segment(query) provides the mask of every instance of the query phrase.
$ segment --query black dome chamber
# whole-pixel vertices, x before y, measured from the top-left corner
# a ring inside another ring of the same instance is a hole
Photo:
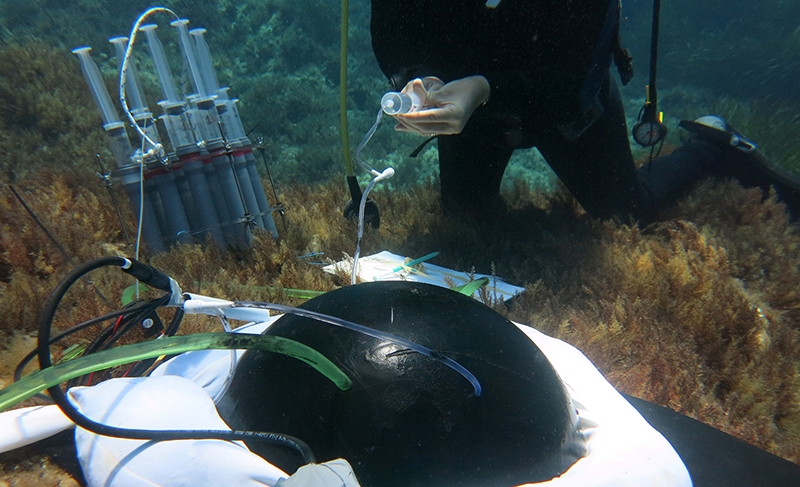
[[[308,443],[320,462],[340,457],[349,460],[362,486],[487,485],[505,486],[547,480],[563,473],[576,459],[569,452],[576,451],[572,407],[561,380],[539,348],[511,322],[480,302],[451,290],[425,284],[405,282],[373,282],[341,288],[303,303],[302,308],[327,314],[416,342],[460,363],[475,376],[483,388],[478,398],[470,381],[438,360],[386,341],[312,319],[286,314],[264,332],[298,341],[322,353],[350,377],[353,387],[343,392],[307,364],[282,355],[250,350],[241,359],[230,387],[218,406],[221,415],[233,429],[276,432],[294,436]],[[248,441],[250,449],[290,474],[303,463],[298,455],[281,447]]]

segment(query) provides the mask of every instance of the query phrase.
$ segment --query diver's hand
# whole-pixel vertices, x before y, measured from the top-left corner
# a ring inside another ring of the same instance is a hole
[[[423,110],[394,116],[397,122],[395,129],[399,131],[412,132],[427,136],[432,135],[447,135],[460,133],[476,108],[488,99],[490,91],[489,82],[482,76],[477,75],[455,80],[446,84],[437,78],[431,77],[413,80],[406,85],[402,91],[406,93],[412,91],[418,95],[423,105]]]

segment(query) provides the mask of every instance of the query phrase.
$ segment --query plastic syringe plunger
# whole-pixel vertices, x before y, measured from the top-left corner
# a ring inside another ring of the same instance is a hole
[[[125,93],[130,103],[131,111],[136,114],[147,112],[146,99],[142,90],[137,71],[134,63],[129,63],[125,77],[126,88]],[[115,37],[109,39],[109,42],[114,45],[118,61],[119,69],[122,69],[128,43],[128,37]]]
[[[194,86],[198,95],[205,97],[212,95],[208,90],[205,84],[201,71],[194,46],[189,37],[187,25],[190,22],[186,19],[179,19],[169,23],[178,30],[180,43],[181,48],[185,59],[189,66]]]
[[[219,83],[214,69],[209,47],[205,40],[204,35],[207,32],[205,28],[196,28],[189,31],[189,34],[194,38],[195,43],[197,58],[206,89],[208,94],[216,94],[219,89]]]
[[[113,105],[99,70],[89,54],[91,47],[86,46],[73,49],[71,52],[77,55],[81,62],[82,70],[91,90],[97,104],[102,114],[104,126],[109,125],[116,124],[120,122],[119,116]]]
[[[381,106],[384,112],[389,115],[397,115],[419,110],[421,107],[421,102],[418,96],[414,93],[388,92],[382,97]]]
[[[150,24],[141,26],[140,30],[145,32],[148,44],[158,75],[166,102],[173,104],[183,103],[182,98],[178,96],[174,86],[174,82],[172,73],[163,50],[163,46],[155,32],[157,25],[153,24]]]

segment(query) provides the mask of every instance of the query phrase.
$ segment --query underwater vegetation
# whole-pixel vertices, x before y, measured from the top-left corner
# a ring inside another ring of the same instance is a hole
[[[543,281],[529,288],[518,307],[528,309],[517,316],[521,321],[539,324],[546,331],[581,348],[619,389],[670,407],[715,426],[759,446],[797,461],[799,408],[797,363],[798,348],[798,253],[800,249],[797,228],[785,221],[783,210],[772,198],[762,202],[758,191],[743,190],[732,183],[704,185],[676,208],[671,218],[644,230],[606,222],[594,228],[601,235],[591,259],[576,270],[574,289],[554,289]]]
[[[364,154],[376,167],[395,166],[398,175],[372,194],[381,211],[381,228],[365,232],[362,255],[387,250],[412,257],[440,251],[434,264],[500,276],[527,289],[506,308],[490,302],[512,319],[530,324],[583,350],[617,388],[696,418],[800,464],[800,233],[775,198],[729,183],[705,183],[661,216],[663,222],[641,229],[627,221],[592,222],[572,198],[545,173],[531,152],[523,153],[503,186],[510,212],[491,225],[444,215],[439,208],[435,148],[429,147],[414,161],[406,156],[422,140],[392,131],[384,122]],[[100,120],[71,48],[89,43],[112,95],[116,89],[116,60],[106,38],[127,33],[133,20],[150,2],[81,1],[79,7],[53,0],[0,3],[0,273],[0,385],[7,383],[17,362],[32,346],[39,308],[55,285],[76,263],[114,253],[133,255],[98,170],[95,154],[111,162]],[[300,303],[292,289],[327,291],[346,284],[346,278],[324,274],[317,262],[339,260],[354,252],[356,225],[340,216],[347,196],[342,179],[338,118],[338,3],[318,0],[214,1],[165,1],[197,26],[205,26],[221,84],[231,86],[250,137],[265,136],[267,158],[287,213],[288,229],[276,240],[257,233],[250,248],[233,252],[212,245],[185,245],[145,259],[172,275],[187,291],[225,298]],[[661,103],[670,121],[712,113],[723,115],[781,165],[800,174],[800,127],[796,102],[798,41],[797,30],[767,27],[797,11],[798,2],[778,1],[735,9],[727,2],[679,2],[665,4]],[[388,86],[371,58],[366,0],[351,1],[348,103],[353,148],[374,121],[379,97]],[[110,305],[90,285],[76,286],[57,320],[62,328],[116,308],[121,291],[131,283],[114,275],[100,274],[92,279]],[[69,476],[39,453],[29,458],[0,457],[0,482],[40,485],[42,470],[63,480]],[[644,84],[649,36],[648,0],[632,0],[623,39],[636,55],[638,84]],[[146,55],[136,57],[150,106],[161,96]],[[65,251],[58,250],[23,208],[6,184],[14,187]],[[213,329],[215,322],[187,318],[185,332]],[[115,185],[128,230],[135,224],[124,193]],[[625,101],[634,115],[641,101],[640,85]],[[726,14],[711,22],[706,5]],[[667,144],[679,145],[679,131],[673,129]],[[738,35],[734,27],[747,25],[749,35]],[[301,258],[311,252],[325,252],[321,257]]]
[[[23,44],[0,44],[0,112],[0,167],[5,181],[21,177],[37,169],[47,167],[58,168],[68,171],[82,164],[92,163],[93,154],[105,147],[104,134],[98,128],[98,114],[88,91],[75,89],[85,82],[67,53],[56,50],[42,42],[34,40]]]
[[[675,84],[691,84],[745,99],[762,98],[775,98],[789,100],[797,97],[800,72],[800,28],[796,21],[800,14],[800,4],[791,0],[773,0],[757,3],[740,1],[708,0],[701,2],[679,1],[663,2],[661,10],[659,49],[659,77],[663,87]],[[644,75],[649,54],[650,24],[653,2],[649,0],[630,0],[623,3],[622,37],[624,45],[629,45],[635,59],[637,72]]]
[[[669,128],[668,143],[678,143],[678,131],[674,128],[680,119],[693,119],[705,114],[717,114],[731,122],[736,129],[758,143],[761,150],[776,163],[796,174],[800,174],[797,145],[800,135],[800,35],[800,27],[796,20],[800,15],[800,3],[789,0],[774,0],[756,3],[740,1],[711,0],[702,2],[678,0],[663,3],[661,10],[658,61],[659,102]],[[649,68],[652,9],[652,0],[629,0],[624,2],[621,26],[622,45],[632,51],[635,76],[628,86],[622,88],[630,126],[642,101]]]
[[[754,190],[745,190],[734,183],[705,183],[658,224],[643,230],[620,222],[590,221],[567,194],[537,195],[520,186],[505,196],[513,203],[507,219],[488,225],[450,218],[439,211],[436,185],[421,186],[412,192],[376,192],[384,222],[378,231],[368,230],[362,248],[366,254],[388,249],[411,257],[440,249],[436,264],[498,275],[525,286],[526,291],[500,312],[571,343],[583,350],[617,388],[685,413],[795,462],[800,461],[800,382],[797,368],[800,356],[800,265],[800,231],[788,221],[782,205]],[[252,248],[238,253],[225,252],[213,246],[184,245],[150,260],[178,280],[186,290],[220,297],[299,303],[284,290],[291,288],[325,291],[347,283],[345,279],[329,275],[301,256],[310,250],[325,251],[324,259],[337,259],[352,252],[356,224],[341,217],[344,196],[339,183],[288,187],[280,194],[288,207],[289,229],[278,242],[265,235],[256,236]],[[3,352],[3,382],[31,342],[36,310],[57,281],[70,267],[14,201],[4,192],[3,260],[17,256],[12,272],[3,279],[0,301],[4,337],[16,336],[16,348]],[[79,259],[116,251],[129,253],[111,213],[91,223],[79,223],[84,210],[103,214],[102,191],[91,197],[72,194],[60,178],[38,190],[53,191],[63,209],[47,214],[50,202],[35,198],[28,187],[24,197],[65,248]],[[78,290],[60,321],[62,327],[108,310],[88,287]],[[114,300],[126,284],[98,275],[97,285]],[[215,323],[189,321],[185,332],[209,330]],[[105,246],[73,230],[84,227],[102,236]],[[9,248],[25,248],[27,252],[8,252]],[[55,223],[72,218],[70,226]],[[8,476],[14,465],[4,464]]]

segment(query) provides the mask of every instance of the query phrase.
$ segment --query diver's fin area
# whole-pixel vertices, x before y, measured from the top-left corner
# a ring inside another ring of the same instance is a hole
[[[661,406],[624,394],[625,398],[640,412],[651,425],[665,436],[675,449],[688,469],[695,487],[744,486],[775,487],[800,486],[800,466],[776,456],[705,424]]]

